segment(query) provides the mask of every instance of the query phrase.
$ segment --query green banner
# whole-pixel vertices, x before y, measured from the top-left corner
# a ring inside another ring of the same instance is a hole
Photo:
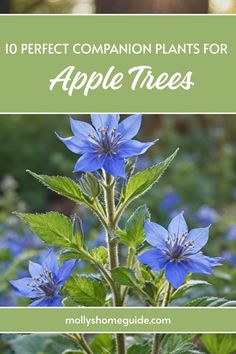
[[[236,73],[235,63],[236,49],[235,33],[236,29],[236,16],[186,16],[182,15],[174,16],[169,15],[115,16],[95,15],[87,16],[71,15],[7,16],[1,15],[0,20],[0,113],[28,112],[55,113],[75,112],[79,113],[102,112],[217,112],[236,112],[236,95],[235,91]]]
[[[119,332],[130,333],[148,333],[152,332],[165,333],[175,333],[179,332],[188,333],[210,333],[208,332],[232,333],[236,332],[236,308],[59,308],[0,308],[0,333],[4,333],[16,332],[20,333],[43,332],[55,333],[68,332],[101,333],[99,332],[115,333]]]

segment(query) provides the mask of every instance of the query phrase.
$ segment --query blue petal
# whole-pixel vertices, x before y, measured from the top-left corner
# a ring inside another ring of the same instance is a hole
[[[37,300],[31,303],[28,307],[57,307],[61,306],[61,302],[62,300],[61,296],[57,295],[56,295],[52,297],[44,297]]]
[[[96,132],[92,126],[93,125],[88,124],[88,123],[70,118],[70,121],[71,129],[74,135],[76,135],[78,139],[87,141],[86,140],[90,137],[88,136],[92,136],[96,135]]]
[[[217,257],[211,258],[213,257],[204,256],[207,261],[208,259],[209,264],[213,267],[217,266],[221,266],[222,264],[221,262],[225,259],[221,257]]]
[[[43,267],[49,270],[56,276],[57,276],[59,269],[58,261],[56,256],[53,250],[50,250],[44,261],[42,265]]]
[[[87,153],[83,155],[82,155],[75,165],[73,173],[74,172],[91,172],[96,171],[102,168],[106,155],[99,156],[95,154],[91,154]]]
[[[151,142],[143,143],[135,140],[131,140],[121,143],[119,146],[119,157],[124,158],[132,157],[133,156],[137,156],[142,154],[146,152],[155,142]]]
[[[142,120],[142,115],[140,114],[136,115],[132,115],[122,121],[118,126],[117,132],[121,134],[122,138],[122,141],[130,140],[131,139],[135,136],[136,136],[140,128]]]
[[[184,218],[183,213],[181,213],[172,219],[168,227],[168,230],[171,235],[176,237],[176,238],[183,235],[184,234],[188,232],[188,228],[186,222]]]
[[[187,271],[184,263],[182,262],[169,262],[166,267],[166,271],[165,272],[166,278],[171,285],[176,289],[181,286],[185,279],[187,274]]]
[[[190,250],[196,252],[197,252],[205,246],[208,240],[209,234],[209,227],[205,227],[207,228],[198,228],[191,230],[186,238],[185,242],[193,242],[193,248]]]
[[[113,176],[118,177],[124,178],[126,177],[125,170],[125,163],[124,159],[115,158],[107,156],[103,166],[104,170],[109,174]]]
[[[90,146],[91,146],[89,141],[87,141],[81,140],[80,142],[77,136],[67,137],[69,138],[63,138],[56,133],[56,135],[60,141],[62,141],[68,149],[74,153],[78,154],[82,154],[91,150]]]
[[[151,245],[158,248],[163,249],[165,248],[165,241],[167,240],[168,236],[168,232],[165,228],[158,224],[152,222],[146,221],[145,221],[144,225],[145,229],[145,233],[147,242]]]
[[[101,128],[108,128],[109,132],[110,131],[113,129],[117,129],[119,121],[120,118],[118,114],[92,114],[91,116],[91,120],[94,127],[98,130]]]
[[[29,271],[30,275],[34,278],[35,277],[41,276],[39,275],[42,273],[43,269],[41,265],[37,263],[35,263],[31,261],[29,261]]]
[[[152,249],[146,251],[137,257],[140,263],[142,263],[148,266],[155,271],[156,271],[164,269],[164,268],[168,262],[168,258],[160,251],[156,249]]]
[[[62,286],[69,277],[74,267],[77,262],[77,260],[72,259],[72,260],[65,261],[59,270],[57,277],[57,284]]]
[[[22,296],[28,298],[37,298],[41,296],[42,296],[43,293],[44,292],[39,289],[32,288],[33,284],[34,286],[32,278],[27,277],[21,279],[9,281],[9,282],[14,288],[17,292],[18,297],[19,296]]]
[[[213,274],[213,270],[211,269],[212,267],[220,265],[219,260],[217,257],[214,262],[214,258],[212,258],[205,256],[200,252],[198,254],[190,256],[188,258],[185,262],[188,272],[195,273],[209,274]]]

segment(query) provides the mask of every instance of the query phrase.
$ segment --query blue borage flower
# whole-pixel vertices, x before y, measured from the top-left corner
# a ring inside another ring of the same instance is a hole
[[[195,215],[195,220],[199,222],[203,226],[207,226],[208,224],[212,224],[217,222],[219,218],[219,216],[215,209],[212,208],[207,205],[202,205],[198,210]]]
[[[66,145],[68,149],[77,154],[82,155],[74,167],[74,172],[91,172],[96,171],[102,168],[110,175],[125,178],[125,159],[145,153],[149,147],[153,145],[156,141],[144,143],[132,139],[138,132],[140,128],[142,119],[141,115],[133,115],[123,120],[119,124],[120,116],[117,114],[93,114],[91,117],[92,125],[70,118],[71,129],[74,135],[68,138],[63,138],[57,134],[58,138]]]
[[[37,299],[28,306],[32,307],[54,307],[61,306],[62,297],[58,294],[60,289],[64,284],[69,277],[77,260],[71,260],[64,262],[62,266],[59,267],[57,259],[53,251],[50,250],[44,261],[42,265],[29,261],[29,272],[32,277],[26,277],[21,279],[9,281],[12,286],[13,286],[17,293],[17,295],[32,299]]]
[[[147,242],[155,248],[146,251],[138,257],[140,262],[148,266],[155,271],[165,270],[165,274],[167,279],[174,288],[178,288],[185,280],[187,273],[194,273],[213,274],[212,267],[220,265],[221,258],[211,258],[204,255],[200,251],[208,241],[209,227],[203,228],[197,228],[188,232],[188,228],[184,218],[183,213],[181,213],[171,220],[167,230],[162,226],[152,222],[146,221],[145,224],[145,231]]]

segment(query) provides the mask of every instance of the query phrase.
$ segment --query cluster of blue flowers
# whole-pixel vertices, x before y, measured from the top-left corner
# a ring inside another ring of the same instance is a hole
[[[144,143],[133,139],[140,129],[141,123],[141,115],[133,115],[121,121],[119,115],[115,114],[91,115],[92,125],[70,118],[71,129],[74,135],[68,138],[58,137],[72,152],[81,156],[76,163],[74,168],[74,172],[93,172],[102,170],[115,177],[126,178],[125,163],[128,158],[143,154],[155,143],[154,141]],[[209,233],[209,226],[189,231],[182,212],[171,220],[167,229],[158,224],[149,221],[145,221],[145,230],[146,240],[152,248],[145,251],[137,257],[140,263],[147,265],[154,271],[165,271],[166,280],[175,288],[180,287],[189,273],[213,274],[212,268],[221,265],[221,258],[212,258],[202,254],[201,249],[207,244]],[[64,284],[71,274],[76,262],[72,260],[65,262],[59,267],[55,253],[51,250],[41,265],[30,261],[29,266],[30,277],[10,281],[18,295],[35,300],[29,306],[60,306],[62,302],[61,290]],[[166,210],[174,210],[179,206],[181,199],[175,192],[169,192],[162,201],[161,207]],[[205,205],[197,214],[197,219],[203,223],[214,222],[218,216]]]

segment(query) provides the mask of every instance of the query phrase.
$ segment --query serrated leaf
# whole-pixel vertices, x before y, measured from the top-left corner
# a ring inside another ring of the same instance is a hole
[[[128,348],[127,354],[150,354],[151,352],[151,348],[148,344],[144,345],[135,344],[133,345],[132,346]]]
[[[198,348],[193,343],[194,336],[185,334],[184,335],[180,334],[168,334],[164,339],[162,343],[162,353],[165,354],[204,354],[196,349]]]
[[[69,279],[66,284],[66,289],[72,301],[76,302],[78,305],[87,306],[102,306],[105,304],[106,296],[106,288],[103,283],[100,279],[94,276],[88,275],[82,275],[80,276],[74,276]]]
[[[185,305],[185,306],[192,307],[236,307],[236,301],[229,300],[225,298],[209,297],[202,297],[193,300]]]
[[[101,246],[100,247],[93,249],[90,252],[91,256],[100,264],[102,265],[106,265],[108,261],[108,256],[107,249],[105,247]]]
[[[144,221],[148,219],[150,219],[150,214],[146,206],[147,205],[143,205],[138,208],[131,216],[127,222],[126,227],[126,234],[125,232],[122,236],[122,233],[120,237],[121,242],[125,244],[134,249],[140,245],[144,240],[145,238],[144,225]]]
[[[121,197],[121,201],[125,204],[129,204],[130,202],[146,192],[157,182],[168,167],[175,157],[178,151],[178,148],[173,154],[164,161],[146,169],[132,176],[129,180],[127,185],[124,189]]]
[[[133,270],[123,267],[116,267],[118,268],[113,268],[111,272],[112,276],[113,279],[120,284],[132,287],[136,287],[138,286],[136,278]]]
[[[67,177],[61,176],[55,176],[39,175],[29,170],[26,171],[31,174],[31,175],[42,183],[42,184],[50,189],[60,195],[68,198],[78,203],[82,203],[85,204],[91,208],[92,204],[86,196],[82,193],[81,189],[78,184],[77,184],[71,179]]]
[[[98,334],[100,335],[96,335],[90,344],[90,346],[93,352],[97,354],[114,354],[115,352],[115,346],[114,341],[111,334]]]
[[[71,243],[73,234],[72,233],[72,224],[70,218],[57,212],[50,212],[45,214],[32,214],[16,213],[16,215],[26,222],[34,233],[38,235],[43,241],[50,245],[62,247],[68,247]]]
[[[235,351],[236,349],[236,338],[234,334],[205,334],[200,337],[204,346],[208,351],[211,354],[229,354]]]
[[[185,283],[181,286],[175,291],[174,292],[171,297],[171,300],[173,300],[183,295],[185,292],[193,287],[203,285],[211,285],[208,282],[199,280],[191,280]]]

